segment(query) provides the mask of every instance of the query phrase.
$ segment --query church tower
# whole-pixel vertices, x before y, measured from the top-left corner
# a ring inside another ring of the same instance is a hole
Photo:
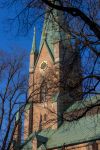
[[[64,22],[64,16],[63,12],[54,9],[51,13],[47,13],[45,17],[43,28],[40,45],[38,56],[37,57],[36,50],[36,33],[34,30],[34,36],[32,48],[30,55],[30,69],[29,85],[30,87],[29,94],[33,94],[32,95],[29,101],[30,101],[30,105],[25,116],[25,130],[28,134],[25,138],[31,133],[36,131],[40,131],[47,128],[51,128],[53,129],[57,128],[62,124],[63,120],[63,115],[65,110],[69,103],[71,103],[75,101],[81,100],[82,96],[82,89],[80,84],[79,83],[79,79],[81,79],[81,74],[80,57],[78,49],[72,45],[73,41],[72,41],[70,33],[68,31],[68,27]]]

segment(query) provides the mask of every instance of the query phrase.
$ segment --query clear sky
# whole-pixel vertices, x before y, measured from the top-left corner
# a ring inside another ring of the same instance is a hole
[[[6,9],[2,8],[4,9],[0,9],[0,50],[9,51],[13,51],[14,49],[18,49],[20,53],[21,49],[25,49],[29,54],[31,48],[33,36],[33,28],[35,27],[32,27],[32,28],[27,35],[23,36],[21,35],[17,35],[15,31],[14,30],[16,29],[14,29],[7,31],[9,28],[9,23],[7,22],[7,18],[10,17],[10,16],[12,12],[14,16],[15,15],[12,11],[11,13],[12,10],[10,9],[4,8]],[[40,28],[39,30],[37,25],[36,25],[37,41],[37,45],[39,45],[40,37]]]

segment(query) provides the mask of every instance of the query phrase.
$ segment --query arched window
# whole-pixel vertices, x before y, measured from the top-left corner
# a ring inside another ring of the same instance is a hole
[[[47,114],[44,114],[44,121],[47,121]]]
[[[40,117],[39,126],[39,131],[43,130],[42,129],[42,115],[40,113]]]
[[[33,131],[33,103],[30,104],[29,115],[29,136]]]
[[[40,88],[40,102],[46,102],[47,100],[47,83],[44,81],[43,81]]]

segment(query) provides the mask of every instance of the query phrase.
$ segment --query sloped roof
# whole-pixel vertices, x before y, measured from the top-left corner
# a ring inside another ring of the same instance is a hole
[[[51,57],[52,61],[54,61],[54,56],[53,56],[51,51],[50,48],[49,48],[47,43],[45,39],[43,43],[42,43],[40,51],[37,58],[35,64],[34,69],[34,71],[40,57],[41,51],[42,53],[42,48],[45,43],[47,50],[49,53]]]
[[[44,146],[45,147],[48,149],[57,148],[58,146],[58,148],[63,146],[66,145],[66,146],[78,144],[80,143],[92,141],[100,139],[100,114],[93,116],[88,116],[84,117],[77,121],[67,122],[64,123],[58,130],[54,130],[48,129],[43,131],[37,134],[40,135],[43,137],[48,139]],[[32,147],[31,140],[36,136],[32,135],[26,143],[25,142],[22,150],[27,150],[27,148],[31,150],[32,150]],[[39,137],[40,136],[37,136],[37,141]],[[40,145],[39,149],[41,147]]]
[[[35,54],[33,53],[36,52],[36,30],[34,26],[34,34],[32,43],[31,54]]]
[[[80,119],[76,121],[68,122],[67,121],[62,124],[58,129],[47,129],[43,130],[40,132],[36,133],[32,133],[25,142],[22,150],[27,150],[27,148],[31,149],[32,150],[32,145],[31,143],[32,139],[36,138],[39,143],[39,147],[41,150],[41,145],[45,148],[50,149],[58,147],[59,148],[65,145],[67,146],[72,145],[78,144],[82,143],[96,140],[100,139],[100,114],[94,114],[96,115],[89,116],[85,116]],[[87,100],[86,102],[88,104],[84,106],[89,106],[91,104],[98,103],[99,97],[94,97],[91,101],[91,102]],[[71,111],[76,109],[77,108],[76,105],[77,103],[76,101],[75,103],[71,105],[68,109],[69,112],[69,110]],[[79,108],[83,108],[83,104],[82,107],[80,104]],[[74,106],[75,106],[75,107],[71,107]],[[71,109],[72,108],[74,109]]]
[[[77,101],[70,105],[70,107],[67,107],[66,111],[64,112],[69,112],[82,109],[86,108],[90,106],[92,106],[96,104],[100,104],[100,96],[96,96],[94,97],[90,98],[92,99],[89,98],[84,100],[84,99],[80,101]]]
[[[21,150],[32,150],[32,139],[36,138],[36,133],[34,131],[25,141],[20,147]]]
[[[45,129],[38,133],[38,135],[40,135],[47,138],[48,140],[57,130],[49,128],[47,129]]]
[[[29,110],[31,105],[31,101],[30,103],[26,103],[28,104],[25,106],[25,111]]]
[[[48,138],[48,140],[46,144],[47,149],[52,148],[61,147],[65,145],[67,146],[68,145],[72,145],[81,143],[91,141],[98,139],[100,139],[100,115],[96,115],[94,116],[90,116],[84,117],[77,121],[67,122],[66,122],[53,134],[52,135],[52,136]]]
[[[24,150],[32,150],[32,141],[33,139],[37,139],[39,146],[40,144],[39,149],[45,147],[43,144],[47,142],[47,137],[43,136],[41,135],[43,134],[38,134],[38,132],[36,133],[37,132],[33,132],[33,133],[29,135],[29,136],[22,145],[17,146],[17,150],[19,147],[19,149]],[[45,150],[44,148],[43,150]]]
[[[44,43],[45,42],[50,55],[53,60],[54,60],[54,43],[59,42],[57,41],[62,41],[62,44],[63,46],[69,44],[67,43],[71,43],[70,42],[69,36],[70,34],[68,30],[68,26],[63,25],[65,24],[64,13],[61,11],[54,9],[52,10],[48,10],[45,16],[44,21],[42,33],[41,38],[39,50],[38,55],[37,59],[36,57],[35,65],[35,67],[37,63],[40,56],[41,50]],[[37,52],[36,49],[36,34],[34,30],[34,36],[32,46],[31,53]]]
[[[66,41],[66,40],[69,35],[69,33],[66,33],[63,28],[65,28],[64,25],[64,16],[63,12],[59,11],[55,9],[53,9],[51,13],[51,9],[50,12],[46,13],[44,21],[43,29],[41,39],[40,45],[40,49],[39,49],[41,52],[41,48],[45,40],[47,44],[49,49],[51,52],[54,57],[54,49],[53,44],[57,42],[58,41],[63,41],[63,44],[67,44]],[[69,42],[69,39],[68,40]]]
[[[37,149],[40,150],[46,150],[46,148],[43,144]]]
[[[53,101],[51,102],[57,102],[59,94],[59,92],[55,92],[57,93],[54,93],[51,100]]]

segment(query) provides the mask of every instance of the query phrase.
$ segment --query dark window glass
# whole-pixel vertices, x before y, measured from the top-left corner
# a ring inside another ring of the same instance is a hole
[[[40,116],[39,127],[40,132],[42,129],[42,115],[40,113]]]
[[[40,89],[40,102],[46,102],[47,101],[46,97],[47,99],[46,95],[47,97],[47,86],[46,82],[42,82]]]
[[[44,114],[44,121],[47,121],[47,114]]]
[[[33,129],[33,105],[32,102],[30,107],[29,114],[29,135],[32,133]]]

